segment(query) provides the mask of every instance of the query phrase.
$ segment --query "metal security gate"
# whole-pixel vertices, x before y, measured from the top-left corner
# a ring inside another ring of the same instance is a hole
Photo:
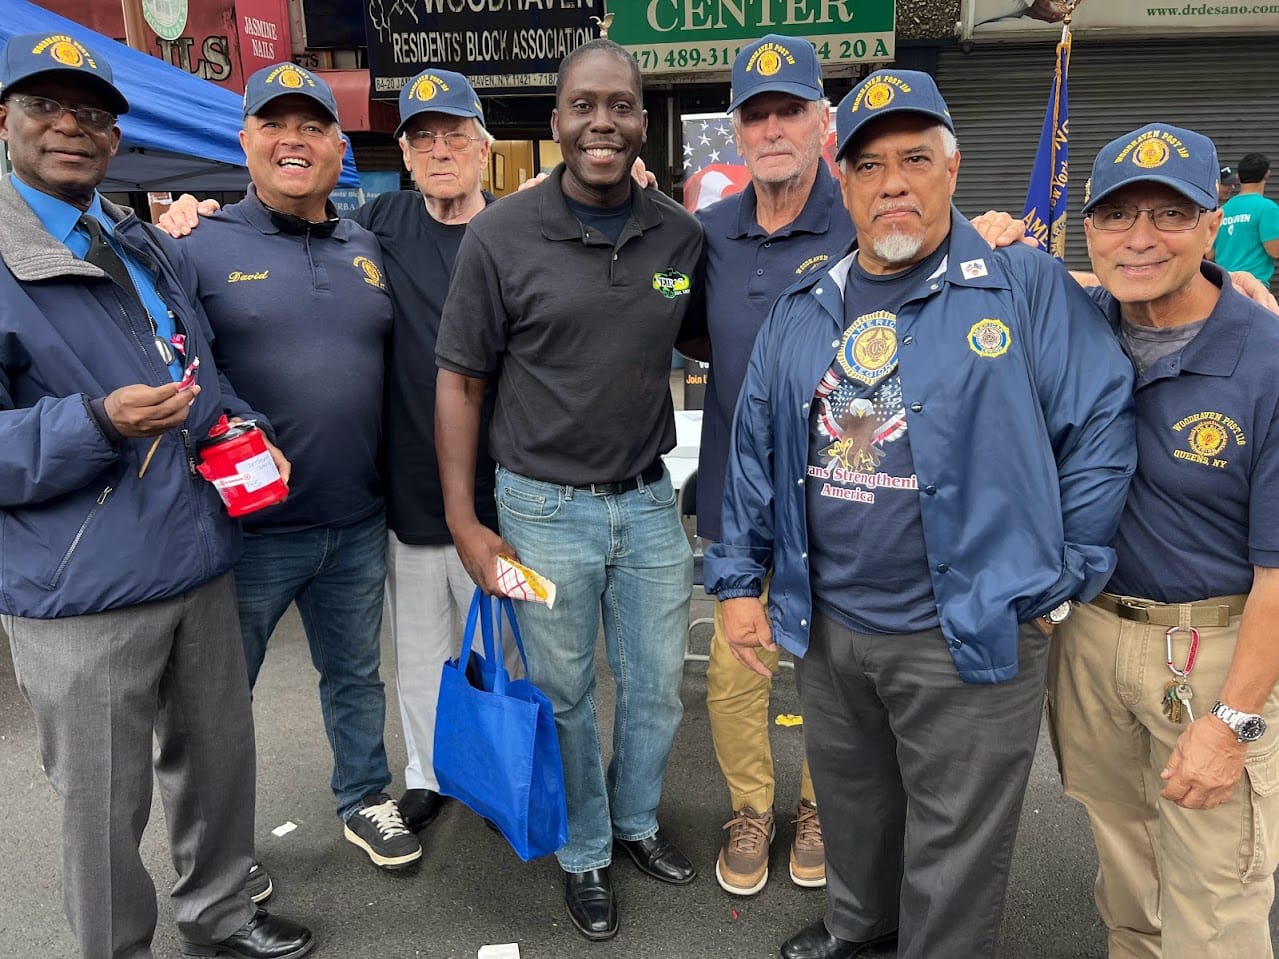
[[[1092,162],[1099,148],[1112,139],[1149,122],[1167,122],[1199,131],[1215,140],[1222,165],[1234,165],[1246,151],[1264,152],[1279,171],[1279,57],[1275,53],[1279,40],[1270,34],[1250,37],[1197,39],[1184,41],[1106,42],[1075,37],[1070,72],[1070,176],[1066,263],[1073,268],[1089,268],[1079,211]],[[983,45],[966,54],[951,48],[940,53],[936,77],[956,124],[962,161],[955,203],[969,216],[992,208],[1021,213],[1052,78],[1054,51],[1052,44],[1016,45]],[[1279,200],[1278,182],[1267,194]]]

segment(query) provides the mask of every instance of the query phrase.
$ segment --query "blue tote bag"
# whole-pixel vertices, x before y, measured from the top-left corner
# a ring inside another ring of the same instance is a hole
[[[472,600],[459,657],[444,664],[436,718],[434,763],[441,793],[455,798],[496,825],[520,858],[526,861],[552,853],[568,840],[568,827],[562,762],[550,699],[526,679],[511,680],[503,664],[503,618],[507,621],[527,675],[527,661],[511,599],[488,596],[477,588]],[[477,628],[482,637],[483,658],[473,649]]]

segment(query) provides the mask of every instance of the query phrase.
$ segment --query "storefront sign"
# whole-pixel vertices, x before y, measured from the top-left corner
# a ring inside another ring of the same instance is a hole
[[[602,0],[374,0],[365,4],[368,57],[374,98],[395,99],[404,83],[429,65],[463,72],[480,94],[545,92],[553,88],[560,59],[576,47],[600,35],[595,22],[602,14]]]
[[[146,51],[172,65],[238,93],[243,91],[246,77],[261,66],[290,59],[291,53],[286,0],[203,0],[191,6],[182,1],[183,23],[173,37],[161,35],[149,20],[145,38]],[[124,34],[123,12],[119,4],[102,3],[98,0],[41,0],[41,6],[113,38],[122,38]],[[177,0],[159,0],[154,5],[157,10],[167,10],[166,16],[176,17]]]
[[[608,6],[613,19],[608,36],[629,49],[646,75],[728,70],[741,47],[770,32],[809,39],[823,64],[837,64],[886,61],[894,56],[895,0],[610,0]]]
[[[142,0],[142,8],[145,21],[160,38],[174,40],[180,36],[186,25],[188,12],[187,0]]]
[[[1080,0],[1072,16],[1071,31],[1077,34],[1092,32],[1121,32],[1128,36],[1178,36],[1194,31],[1229,32],[1279,32],[1279,2],[1265,4],[1166,0],[1143,0],[1131,2],[1112,2],[1108,0]],[[1067,4],[1064,0],[963,0],[961,10],[961,39],[1058,38]]]
[[[291,40],[285,0],[235,0],[236,29],[239,41],[240,61],[246,78],[258,69],[291,59]]]

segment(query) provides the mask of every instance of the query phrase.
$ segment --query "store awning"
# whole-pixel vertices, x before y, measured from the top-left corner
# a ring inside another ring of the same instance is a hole
[[[340,123],[344,132],[381,132],[391,135],[398,125],[398,111],[390,104],[370,99],[370,75],[368,69],[320,69],[312,72],[324,79],[331,87],[337,100]]]

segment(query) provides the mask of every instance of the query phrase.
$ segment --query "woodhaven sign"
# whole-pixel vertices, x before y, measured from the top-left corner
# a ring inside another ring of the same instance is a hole
[[[608,9],[614,18],[608,36],[631,51],[645,75],[728,70],[740,48],[770,32],[809,39],[823,64],[844,64],[887,61],[894,57],[895,0],[609,0]]]
[[[372,96],[382,99],[395,99],[404,83],[429,65],[463,72],[480,94],[546,92],[553,89],[560,60],[576,47],[600,35],[595,21],[603,15],[603,0],[375,0],[364,5]]]

